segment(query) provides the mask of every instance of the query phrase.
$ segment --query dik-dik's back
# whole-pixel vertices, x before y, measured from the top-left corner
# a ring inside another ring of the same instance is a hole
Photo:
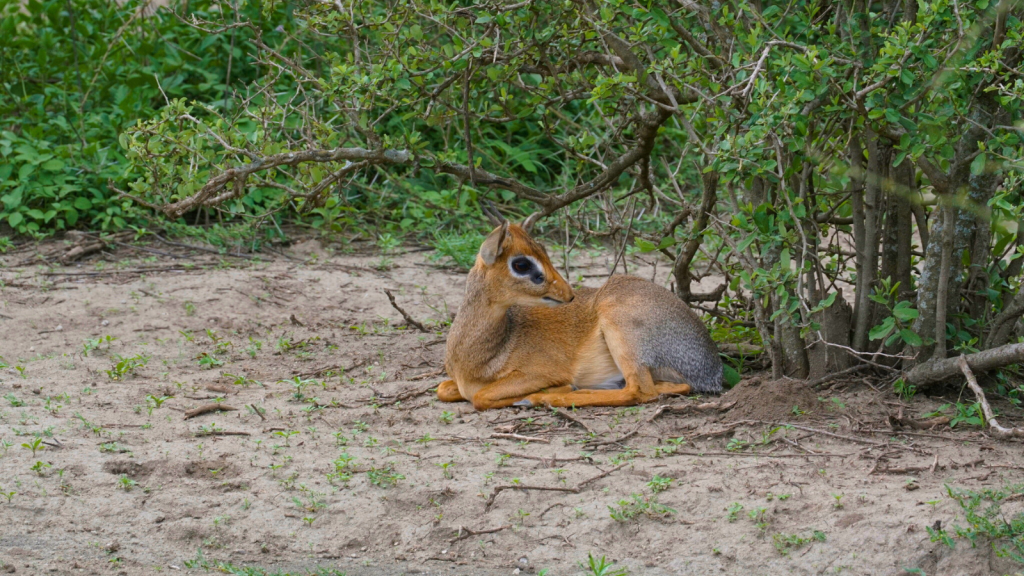
[[[446,401],[470,400],[479,409],[518,405],[579,406],[620,406],[649,401],[664,393],[716,393],[721,391],[722,365],[716,348],[700,318],[668,290],[640,278],[614,275],[599,289],[581,288],[575,292],[553,267],[544,249],[521,228],[504,222],[486,238],[468,278],[465,301],[456,318],[447,342],[446,367],[451,379],[438,386],[438,397]]]

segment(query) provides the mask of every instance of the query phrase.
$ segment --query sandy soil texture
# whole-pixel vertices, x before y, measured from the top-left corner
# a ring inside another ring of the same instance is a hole
[[[916,567],[929,575],[1013,574],[1023,569],[982,542],[957,541],[955,550],[930,539],[927,527],[963,524],[963,514],[945,486],[979,490],[1021,482],[1024,459],[1020,443],[993,441],[976,428],[893,429],[887,417],[900,411],[917,418],[958,396],[902,399],[854,378],[816,391],[798,382],[750,378],[719,398],[666,398],[642,407],[565,411],[509,409],[478,413],[470,405],[438,403],[430,390],[440,382],[447,322],[461,303],[464,274],[429,262],[429,252],[407,251],[382,270],[375,252],[333,253],[314,239],[256,261],[153,245],[178,259],[126,247],[67,267],[32,265],[32,255],[51,246],[22,246],[2,256],[0,312],[0,469],[0,574],[200,574],[228,565],[294,573],[503,575],[520,574],[576,575],[592,553],[635,575],[714,574],[903,574]],[[572,275],[600,285],[609,256],[582,257]],[[386,287],[427,332],[408,327],[383,292]],[[635,261],[629,270],[650,277],[651,267]],[[1006,515],[1021,511],[1020,499],[1002,505]],[[1010,426],[1021,411],[1000,405]]]

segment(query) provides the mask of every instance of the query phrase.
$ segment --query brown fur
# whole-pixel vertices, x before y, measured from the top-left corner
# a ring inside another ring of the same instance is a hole
[[[664,346],[656,341],[664,333],[676,334],[683,355],[696,351],[700,362],[719,362],[716,350],[700,320],[667,290],[644,280],[627,276],[613,276],[601,289],[581,288],[575,292],[550,262],[545,250],[520,227],[503,223],[484,240],[475,264],[469,274],[465,301],[453,324],[446,348],[446,369],[452,379],[438,385],[438,398],[443,401],[470,400],[478,410],[509,406],[525,399],[534,406],[625,406],[654,400],[660,394],[689,394],[691,387],[675,369],[645,364],[645,358],[657,357]],[[508,261],[523,255],[532,257],[544,275],[542,283],[512,274]],[[624,379],[626,385],[620,389],[590,389],[601,384]],[[666,309],[673,323],[665,326]]]

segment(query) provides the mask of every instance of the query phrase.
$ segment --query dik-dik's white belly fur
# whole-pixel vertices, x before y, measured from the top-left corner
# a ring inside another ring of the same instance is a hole
[[[621,371],[615,362],[600,329],[596,329],[593,333],[581,347],[575,362],[573,386],[578,389],[617,389],[622,387],[620,383],[623,378]]]

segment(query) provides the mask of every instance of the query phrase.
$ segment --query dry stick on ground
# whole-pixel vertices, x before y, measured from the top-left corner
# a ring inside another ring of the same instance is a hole
[[[453,543],[465,539],[471,536],[495,533],[509,528],[512,526],[509,524],[490,529],[487,529],[476,531],[460,526],[456,537],[448,542]]]
[[[265,421],[266,419],[264,415],[262,413],[255,405],[256,404],[250,404],[249,406],[261,419]]]
[[[208,404],[185,412],[184,419],[188,419],[211,412],[224,411],[234,411],[239,409],[237,408],[217,403]]]
[[[252,434],[248,432],[238,431],[204,431],[196,434],[197,437],[210,436],[249,436]]]
[[[544,438],[525,436],[512,433],[492,433],[489,438],[506,439],[530,442],[550,443],[550,440]]]
[[[603,478],[626,466],[632,464],[632,462],[626,462],[595,476],[581,482],[572,488],[562,487],[553,487],[522,485],[504,485],[495,487],[494,491],[485,503],[485,511],[489,509],[494,502],[498,494],[505,490],[527,490],[550,491],[564,492],[577,494],[580,493],[585,486]]]
[[[431,332],[421,323],[412,318],[408,313],[397,304],[394,296],[389,289],[384,289],[384,291],[388,297],[391,304],[402,316],[405,320],[407,324],[415,327],[422,332],[427,333]]]
[[[965,356],[961,355],[957,360],[958,365],[966,378],[969,386],[976,396],[981,405],[984,416],[990,427],[993,436],[1000,439],[1007,439],[1016,437],[1020,438],[1024,438],[1024,428],[1020,427],[1010,428],[1005,428],[998,423],[991,408],[970,367]]]
[[[585,461],[590,461],[591,459],[583,456],[567,457],[554,456],[548,457],[528,455],[524,454],[509,452],[501,452],[501,454],[507,455],[507,456],[552,463],[553,466],[558,462]]]
[[[594,435],[595,433],[588,425],[568,412],[566,411],[556,409],[553,410],[554,414],[580,426],[586,430],[590,434]]]
[[[296,375],[301,378],[305,378],[319,376],[327,372],[339,370],[343,373],[347,372],[351,370],[365,365],[369,362],[369,358],[364,358],[347,367],[343,367],[342,365],[335,365],[322,368],[309,372]]]
[[[442,368],[441,369],[411,377],[407,380],[412,381],[416,381],[424,379],[443,375],[446,369]]]

